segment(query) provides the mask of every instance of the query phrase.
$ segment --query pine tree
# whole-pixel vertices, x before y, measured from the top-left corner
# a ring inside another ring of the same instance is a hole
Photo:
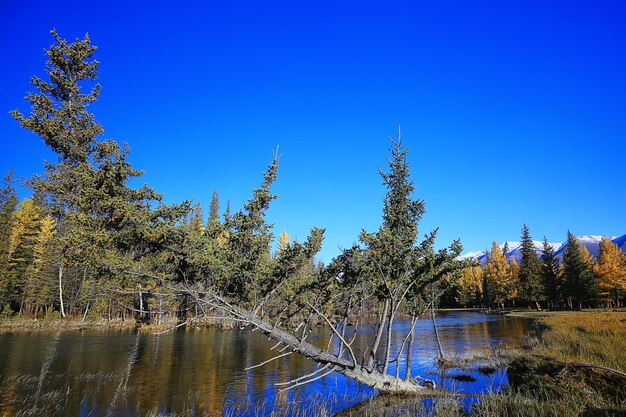
[[[594,269],[596,282],[598,290],[598,296],[604,301],[608,303],[613,302],[615,307],[620,307],[620,301],[626,291],[626,256],[618,246],[605,237],[600,241],[598,261]]]
[[[210,240],[214,240],[219,238],[225,231],[224,225],[220,222],[219,215],[219,198],[217,190],[214,190],[212,196],[210,205],[209,216],[207,223],[207,227],[206,232],[207,236]]]
[[[537,309],[540,309],[539,301],[543,299],[544,291],[543,285],[540,274],[540,265],[539,260],[535,251],[534,244],[530,236],[528,227],[524,224],[522,231],[521,254],[520,271],[519,275],[520,287],[520,295],[523,300],[529,303],[536,305]]]
[[[515,305],[515,301],[519,296],[520,282],[519,280],[520,268],[516,260],[513,258],[509,264],[509,275],[508,282],[509,280],[508,290],[508,294],[507,298],[513,301],[513,305]]]
[[[8,279],[9,251],[9,244],[13,215],[18,201],[16,192],[12,185],[12,171],[9,171],[4,178],[4,184],[2,189],[0,189],[0,311],[3,311],[3,305],[9,302],[8,295],[5,291],[9,286]]]
[[[541,262],[541,277],[545,293],[545,298],[547,299],[549,308],[552,309],[556,308],[560,303],[561,288],[559,275],[560,271],[559,265],[559,261],[555,254],[554,250],[548,241],[546,237],[544,237],[542,249]]]
[[[219,200],[218,191],[214,190],[212,194],[211,202],[210,203],[209,220],[209,224],[214,221],[218,221],[219,217]]]
[[[412,199],[411,195],[414,190],[414,185],[409,176],[409,166],[406,159],[408,151],[399,140],[393,142],[390,150],[391,156],[388,160],[389,173],[379,169],[379,173],[388,191],[385,197],[383,213],[383,223],[378,232],[374,233],[361,233],[360,239],[366,244],[369,256],[372,260],[373,269],[379,269],[378,273],[373,273],[376,295],[382,300],[388,298],[388,289],[400,286],[403,280],[408,278],[407,273],[411,268],[411,253],[418,234],[417,226],[425,211],[424,203],[420,200]]]
[[[96,48],[91,44],[88,35],[69,44],[53,30],[52,34],[56,43],[45,51],[48,58],[46,69],[49,81],[32,76],[31,81],[37,92],[27,94],[26,100],[31,104],[31,115],[25,116],[16,109],[10,113],[23,127],[39,136],[58,156],[57,163],[46,163],[44,176],[34,176],[28,183],[57,223],[60,255],[58,259],[59,297],[61,315],[65,317],[63,291],[65,274],[71,270],[83,277],[73,289],[73,299],[78,299],[80,284],[89,272],[107,273],[121,285],[143,277],[142,273],[134,273],[130,276],[117,272],[138,269],[138,261],[165,248],[171,240],[177,239],[176,225],[189,210],[189,203],[167,206],[161,203],[162,197],[146,185],[135,190],[127,186],[129,181],[142,175],[141,171],[133,169],[127,158],[130,151],[127,145],[121,146],[113,140],[101,140],[103,129],[87,107],[98,99],[100,84],[95,84],[99,62],[92,58]],[[82,90],[91,87],[87,93]]]
[[[578,308],[582,308],[583,303],[587,303],[593,300],[595,296],[595,288],[593,276],[593,265],[587,250],[573,234],[568,231],[567,238],[567,246],[563,253],[563,293],[572,309],[574,300],[577,304]]]
[[[202,209],[200,203],[196,203],[192,208],[189,215],[190,217],[189,225],[190,229],[190,233],[191,233],[197,236],[201,236],[204,232],[204,227]]]
[[[505,242],[502,251],[502,253],[507,261],[509,256],[510,250],[508,242]]]
[[[381,318],[368,361],[369,366],[373,366],[376,361],[376,352],[382,339],[382,333],[386,323],[387,331],[383,372],[386,372],[391,351],[391,330],[399,307],[404,306],[406,312],[414,317],[422,314],[429,298],[432,306],[436,301],[435,284],[443,284],[446,276],[457,276],[466,264],[456,261],[462,248],[459,241],[453,241],[450,247],[436,252],[434,246],[437,230],[427,234],[422,241],[418,243],[418,224],[426,210],[423,201],[413,198],[414,183],[410,178],[410,172],[407,157],[408,151],[403,144],[399,134],[398,140],[392,140],[387,172],[379,168],[379,173],[387,190],[384,200],[382,224],[375,233],[361,232],[360,239],[364,245],[364,256],[363,269],[370,290],[382,305]]]
[[[262,278],[269,276],[270,262],[270,244],[274,237],[271,231],[272,225],[265,222],[265,216],[270,204],[277,196],[271,193],[271,186],[277,180],[278,166],[278,156],[276,153],[263,176],[263,180],[259,187],[253,191],[253,196],[244,205],[243,209],[235,213],[228,221],[229,235],[227,252],[229,257],[229,270],[226,282],[222,283],[222,290],[236,295],[245,301],[252,301],[260,298],[260,289]]]

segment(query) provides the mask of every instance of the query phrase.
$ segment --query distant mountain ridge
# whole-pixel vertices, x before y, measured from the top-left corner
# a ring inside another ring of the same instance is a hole
[[[587,249],[594,258],[597,258],[599,250],[599,244],[604,236],[594,235],[585,235],[576,237]],[[521,242],[517,241],[509,241],[499,245],[500,249],[504,249],[505,244],[508,244],[508,252],[506,256],[508,260],[515,259],[518,264],[521,259]],[[460,256],[459,259],[475,259],[479,261],[481,265],[487,262],[487,252],[483,251],[472,251]],[[626,234],[619,236],[608,236],[611,241],[619,247],[622,251],[626,252]],[[550,242],[549,244],[555,251],[557,258],[562,259],[563,253],[567,246],[567,242],[563,243]],[[534,249],[540,257],[542,253],[543,241],[533,241]]]

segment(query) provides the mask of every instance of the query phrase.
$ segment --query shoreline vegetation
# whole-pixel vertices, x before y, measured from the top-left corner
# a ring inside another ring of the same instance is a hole
[[[426,406],[422,398],[381,395],[338,413],[334,417],[395,415],[408,416],[430,416],[449,417],[472,416],[480,417],[495,416],[523,417],[544,416],[626,416],[626,356],[623,351],[626,346],[626,310],[609,311],[603,310],[569,311],[535,311],[515,310],[504,313],[511,316],[537,319],[535,329],[524,347],[499,353],[499,360],[505,361],[510,385],[506,390],[477,396],[477,402],[465,410],[452,393],[442,393]]]

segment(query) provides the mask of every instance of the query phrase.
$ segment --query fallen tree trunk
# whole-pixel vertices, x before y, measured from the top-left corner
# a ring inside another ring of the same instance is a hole
[[[207,297],[195,298],[200,302],[223,311],[234,320],[252,327],[261,333],[299,354],[321,365],[319,370],[308,376],[294,380],[292,386],[287,389],[302,385],[317,379],[334,371],[360,383],[370,386],[382,392],[393,393],[422,393],[433,389],[435,384],[431,381],[427,384],[421,385],[413,378],[408,379],[398,378],[374,368],[369,368],[363,364],[359,364],[353,357],[349,360],[343,357],[347,349],[339,349],[339,354],[332,353],[328,350],[324,350],[306,341],[306,336],[299,337],[274,325],[266,319],[260,318],[250,311],[229,303],[221,297],[215,294],[207,294]],[[351,345],[337,335],[338,340],[349,350]],[[279,358],[285,354],[279,354],[274,358]],[[322,371],[328,370],[325,374],[319,375]]]

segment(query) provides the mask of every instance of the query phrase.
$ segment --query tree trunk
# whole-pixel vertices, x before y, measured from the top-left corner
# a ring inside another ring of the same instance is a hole
[[[61,317],[65,319],[65,314],[63,298],[63,287],[62,283],[63,271],[63,265],[60,265],[59,268],[58,278],[59,292],[60,307],[61,313]]]
[[[431,305],[431,313],[433,326],[439,353],[439,360],[443,360],[445,359],[438,331],[438,328],[436,322],[435,314],[434,301]]]
[[[388,369],[391,347],[391,340],[392,328],[394,320],[395,320],[396,308],[395,309],[392,301],[391,306],[391,310],[389,315],[389,319],[387,325],[386,340],[385,353],[385,357],[384,364],[382,372],[386,374]]]
[[[371,350],[369,359],[368,363],[368,367],[373,368],[375,363],[376,358],[375,358],[378,347],[380,343],[385,326],[385,322],[386,322],[389,305],[389,300],[384,301],[383,311],[381,315],[381,319],[379,323],[375,340]]]
[[[376,369],[369,369],[364,366],[356,364],[351,360],[342,358],[337,355],[327,352],[316,346],[303,340],[298,339],[295,335],[276,327],[271,323],[257,317],[254,313],[229,304],[228,309],[233,316],[254,327],[263,334],[289,347],[293,351],[321,365],[328,365],[330,369],[358,382],[365,384],[383,392],[394,393],[422,393],[431,389],[420,385],[413,379],[404,380],[382,372]]]
[[[416,317],[413,317],[411,321],[411,327],[410,334],[407,347],[406,364],[405,371],[405,380],[409,380],[412,378],[411,373],[412,349],[414,341],[415,327],[416,321]]]

